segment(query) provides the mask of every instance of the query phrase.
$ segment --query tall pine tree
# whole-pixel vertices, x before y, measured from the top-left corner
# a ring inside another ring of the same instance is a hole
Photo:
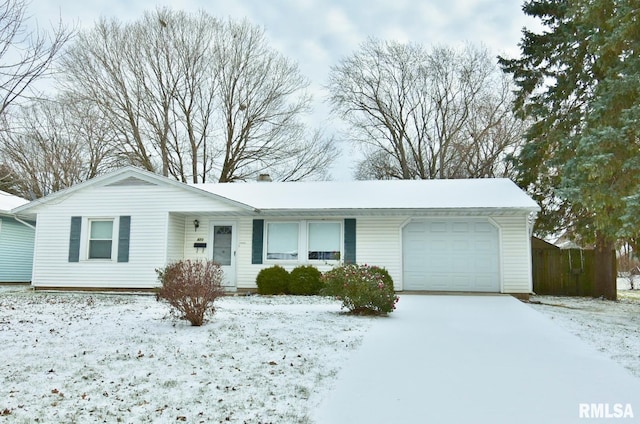
[[[524,13],[540,20],[545,28],[539,34],[524,29],[520,45],[521,57],[517,59],[499,58],[500,64],[505,72],[512,74],[517,85],[516,110],[533,123],[527,133],[527,143],[518,156],[521,184],[531,192],[543,206],[540,230],[549,232],[562,228],[596,245],[596,295],[616,299],[615,267],[610,255],[616,240],[622,237],[635,237],[639,234],[640,186],[640,14],[637,0],[529,0],[523,4]]]

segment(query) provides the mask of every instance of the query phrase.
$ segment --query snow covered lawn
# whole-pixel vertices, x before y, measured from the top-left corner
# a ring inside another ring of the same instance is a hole
[[[360,343],[374,318],[340,315],[340,303],[324,298],[238,296],[220,299],[214,320],[202,327],[192,327],[169,316],[168,307],[148,295],[83,294],[30,292],[25,288],[0,287],[0,342],[2,357],[0,364],[0,414],[14,422],[162,422],[305,423],[321,392],[328,389],[345,360]]]
[[[425,327],[422,323],[411,321],[412,313],[437,314],[436,305],[466,323],[453,328],[463,333],[469,329],[467,315],[477,317],[467,303],[486,312],[487,304],[505,301],[499,297],[435,297],[425,300],[431,307],[418,311],[411,309],[411,300],[422,306],[421,299],[409,297],[400,302],[400,309],[388,319],[341,315],[339,303],[326,298],[240,296],[223,298],[218,303],[218,311],[211,322],[202,327],[194,327],[170,317],[167,306],[148,295],[84,294],[31,292],[25,287],[0,286],[0,342],[2,357],[0,364],[0,416],[12,423],[53,422],[131,422],[310,423],[321,400],[340,387],[335,386],[338,371],[364,351],[381,348],[374,336],[384,329],[398,335],[397,325]],[[561,327],[583,339],[640,377],[640,297],[637,292],[621,291],[619,302],[580,298],[535,296],[531,307],[548,316]],[[424,321],[443,324],[441,319],[433,317]],[[446,378],[464,379],[465,375],[461,373]],[[452,354],[447,350],[439,353],[446,359]],[[472,333],[461,337],[467,344]],[[361,344],[366,333],[369,343]],[[440,326],[429,326],[431,332]],[[494,313],[502,317],[503,310]]]
[[[634,375],[640,378],[640,291],[618,290],[618,302],[588,298],[543,296],[533,296],[531,306],[538,311],[547,315],[561,327],[574,334],[586,342],[607,355],[613,360],[628,369]]]

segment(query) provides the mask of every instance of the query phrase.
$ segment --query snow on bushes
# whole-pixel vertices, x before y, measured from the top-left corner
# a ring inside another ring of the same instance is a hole
[[[322,293],[336,298],[342,301],[342,307],[348,309],[351,314],[364,314],[385,315],[393,311],[399,298],[395,295],[392,278],[386,270],[375,266],[351,264],[347,264],[335,268],[325,273],[322,278],[324,285]]]
[[[216,299],[224,295],[224,290],[222,286],[223,272],[219,264],[212,261],[198,261],[184,260],[168,265],[164,269],[156,270],[162,286],[157,292],[156,297],[158,301],[164,300],[172,307],[172,311],[181,319],[187,320],[194,326],[202,326],[207,312],[213,314],[215,310],[214,303]]]

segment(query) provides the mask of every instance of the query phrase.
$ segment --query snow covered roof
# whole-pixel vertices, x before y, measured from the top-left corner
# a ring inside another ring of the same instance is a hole
[[[8,213],[13,209],[29,202],[27,200],[0,190],[0,213]]]
[[[155,183],[168,184],[198,193],[210,195],[241,209],[249,211],[255,210],[277,214],[284,214],[291,210],[306,213],[341,211],[369,211],[432,210],[448,211],[453,209],[482,210],[513,210],[534,212],[540,210],[539,206],[510,179],[413,180],[345,181],[297,182],[254,182],[185,184],[132,166],[128,166],[83,182],[31,202],[12,196],[11,204],[5,207],[2,199],[9,199],[10,195],[0,196],[0,213],[3,208],[25,216],[34,208],[93,185],[102,185],[132,177]]]
[[[277,182],[221,183],[193,184],[193,187],[248,205],[260,210],[319,210],[374,209],[517,209],[535,211],[541,209],[528,195],[509,179],[467,179],[463,180],[394,180],[370,181]]]

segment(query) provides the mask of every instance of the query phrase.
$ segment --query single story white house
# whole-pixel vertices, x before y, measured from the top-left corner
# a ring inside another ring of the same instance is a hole
[[[31,281],[35,232],[35,222],[29,222],[19,219],[11,213],[11,210],[17,207],[28,203],[28,201],[22,198],[0,190],[0,283],[25,283]]]
[[[287,183],[269,182],[186,184],[132,167],[126,167],[55,193],[12,210],[20,217],[37,221],[32,285],[36,288],[81,288],[150,289],[158,286],[156,269],[180,259],[213,259],[223,266],[229,290],[250,290],[256,288],[255,279],[261,269],[277,264],[289,269],[308,263],[326,271],[341,262],[377,265],[389,270],[397,290],[494,292],[527,295],[532,291],[530,236],[538,205],[509,179],[291,182]]]

